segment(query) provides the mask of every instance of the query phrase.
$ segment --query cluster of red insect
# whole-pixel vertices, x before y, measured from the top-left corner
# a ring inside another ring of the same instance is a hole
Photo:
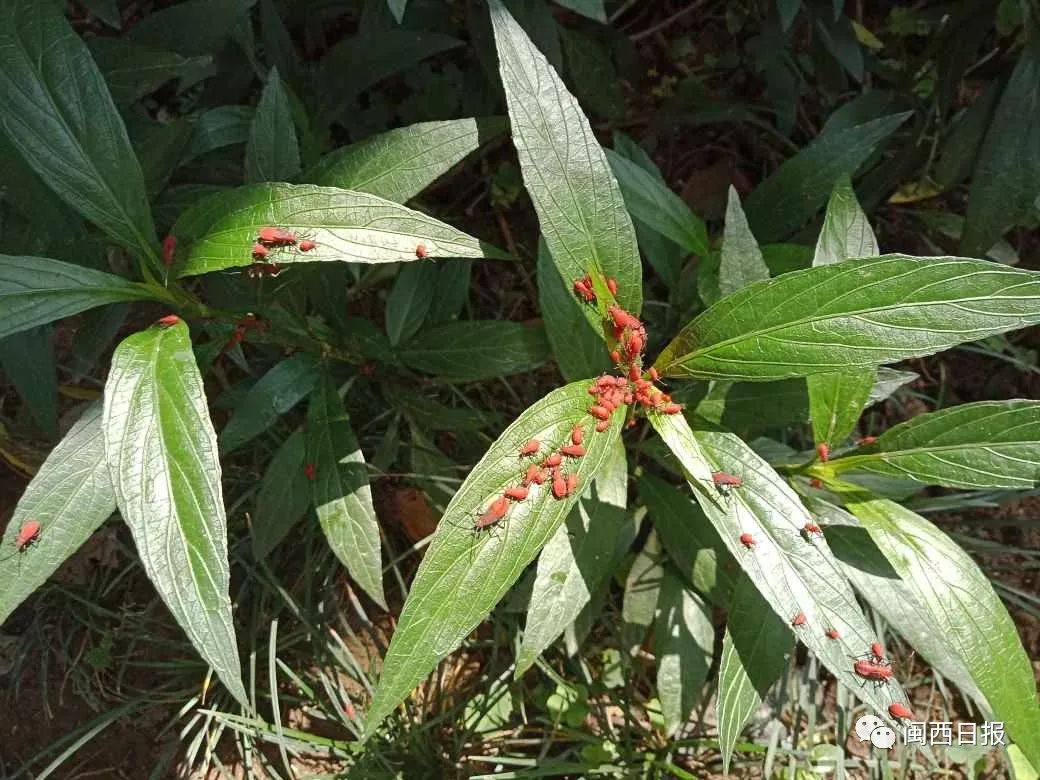
[[[245,269],[245,273],[249,278],[256,279],[267,276],[273,277],[278,275],[281,271],[281,266],[274,262],[268,262],[268,258],[275,252],[295,247],[299,252],[308,252],[314,250],[318,245],[313,240],[307,239],[299,240],[293,232],[277,227],[266,226],[259,229],[251,251],[254,263]]]
[[[575,291],[585,302],[589,303],[594,302],[597,298],[594,290],[594,286],[590,275],[587,274],[583,277],[575,281],[573,285]],[[612,277],[605,278],[605,284],[612,295],[617,295],[618,289],[617,281]]]

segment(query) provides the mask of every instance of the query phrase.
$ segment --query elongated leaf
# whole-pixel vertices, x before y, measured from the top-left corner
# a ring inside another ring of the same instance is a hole
[[[1034,37],[1024,49],[998,104],[974,166],[961,248],[966,254],[980,255],[986,252],[1008,228],[1036,212],[1037,182],[1040,177],[1040,41]]]
[[[446,323],[423,330],[418,337],[399,349],[398,354],[402,361],[413,368],[448,380],[461,382],[474,381],[528,371],[541,365],[548,359],[549,349],[543,327],[496,320],[483,321],[461,321]]]
[[[918,374],[912,372],[898,371],[881,365],[877,370],[877,378],[868,398],[868,405],[884,400],[890,397],[900,388],[920,378]]]
[[[258,560],[263,559],[277,546],[304,514],[311,503],[311,488],[306,476],[306,444],[303,430],[297,430],[288,437],[272,458],[261,480],[256,501],[256,510],[252,527],[253,555]]]
[[[0,366],[9,381],[16,389],[21,400],[28,408],[41,431],[54,440],[58,435],[58,383],[54,352],[52,327],[41,326],[0,339]]]
[[[755,281],[769,279],[769,271],[757,242],[750,230],[736,190],[731,184],[728,191],[728,199],[719,270],[719,290],[722,296],[730,295]]]
[[[813,266],[827,265],[842,262],[848,258],[871,257],[879,255],[878,243],[873,231],[855,196],[849,177],[845,175],[839,179],[832,192],[828,202],[823,226],[816,247]]]
[[[280,181],[292,179],[300,172],[300,154],[289,100],[276,68],[271,68],[251,126],[245,159],[245,178],[247,182]]]
[[[209,56],[186,58],[177,53],[134,42],[125,38],[103,37],[93,37],[88,42],[89,49],[111,92],[113,100],[120,104],[129,104],[154,91],[168,81],[210,63]]]
[[[318,245],[304,254],[293,247],[273,250],[267,260],[278,263],[337,261],[371,263],[415,261],[417,244],[424,243],[430,258],[477,257],[509,257],[489,245],[421,213],[372,195],[329,187],[269,183],[248,186],[210,196],[183,214],[172,229],[185,249],[177,267],[179,276],[194,275],[252,263],[251,250],[260,227],[276,226],[307,236]]]
[[[1040,275],[987,262],[960,258],[915,258],[899,255],[888,255],[788,273],[768,281],[755,283],[717,303],[686,326],[654,363],[662,375],[755,380],[761,381],[869,366],[937,352],[953,345],[1040,322]]]
[[[491,0],[490,9],[513,135],[526,187],[534,204],[548,250],[567,288],[588,273],[596,288],[599,310],[587,305],[582,310],[597,332],[602,329],[602,318],[611,297],[604,278],[616,278],[619,290],[617,300],[624,309],[637,314],[642,306],[641,268],[634,230],[623,199],[604,154],[575,98],[566,90],[559,77],[499,0]]]
[[[115,511],[116,503],[110,480],[101,433],[101,406],[98,402],[87,408],[69,432],[49,455],[20,498],[4,535],[0,557],[0,624],[68,558]],[[16,537],[24,524],[31,520],[38,522],[41,530],[38,541],[20,554],[14,554]]]
[[[764,700],[769,690],[783,673],[788,656],[794,648],[794,641],[789,627],[779,619],[745,575],[737,583],[730,606],[719,672],[717,711],[720,744],[723,760],[724,774],[728,774],[731,755],[738,738],[754,712]]]
[[[595,114],[610,119],[618,119],[624,114],[624,96],[619,78],[609,52],[600,41],[571,29],[560,27],[559,32],[566,60],[569,79],[582,103]]]
[[[402,22],[406,8],[407,0],[387,0],[387,4],[395,19],[399,24]]]
[[[682,415],[665,415],[651,411],[649,418],[685,471],[688,485],[718,534],[780,620],[788,624],[800,613],[805,614],[805,623],[797,628],[797,636],[821,661],[838,680],[886,719],[891,702],[909,705],[900,685],[861,686],[862,679],[854,674],[850,658],[868,652],[875,635],[857,605],[854,594],[822,537],[803,533],[802,528],[812,519],[785,481],[738,438],[728,433],[704,431],[692,432]],[[719,470],[742,477],[743,484],[724,497],[714,485],[710,474]],[[742,534],[750,534],[753,544],[749,549],[741,541]],[[827,637],[825,632],[833,628],[839,633],[835,640]]]
[[[382,133],[330,153],[300,178],[305,182],[369,193],[402,204],[415,196],[479,147],[501,134],[507,127],[502,117],[487,117],[420,123]]]
[[[684,724],[698,701],[711,663],[714,643],[714,630],[709,612],[704,602],[696,593],[684,586],[683,581],[671,568],[666,568],[662,579],[655,621],[655,637],[654,646],[657,658],[657,689],[667,734],[672,735]]]
[[[859,490],[850,490],[844,494],[848,508],[857,516],[904,583],[910,587],[941,630],[940,634],[970,672],[979,690],[990,704],[997,719],[1004,722],[1006,731],[1034,766],[1040,766],[1040,713],[1033,670],[1011,618],[989,581],[973,560],[945,534],[922,517],[891,501],[875,498]]]
[[[632,216],[693,254],[706,255],[710,250],[705,224],[689,208],[681,198],[670,190],[656,177],[635,162],[610,149],[605,149],[604,153],[617,180],[624,198],[625,205]]]
[[[272,68],[277,68],[282,77],[295,93],[299,94],[308,75],[304,73],[302,64],[291,36],[280,16],[275,0],[262,0],[260,4],[260,18],[265,60]]]
[[[455,649],[499,601],[561,525],[580,496],[580,490],[562,500],[554,499],[550,485],[532,485],[527,500],[514,504],[498,527],[474,534],[474,522],[506,488],[518,485],[521,467],[530,462],[517,459],[520,447],[531,438],[541,442],[539,458],[567,442],[575,424],[589,425],[592,419],[586,412],[590,403],[587,380],[559,388],[531,406],[500,436],[468,476],[447,507],[413,581],[408,598],[384,660],[383,671],[364,728],[368,735],[448,653]],[[616,410],[606,431],[585,437],[586,456],[567,460],[564,473],[577,475],[580,487],[593,480],[620,434],[624,414]]]
[[[314,358],[306,353],[285,359],[276,365],[251,387],[244,397],[237,403],[231,416],[218,438],[222,454],[228,454],[270,428],[277,420],[311,392],[319,376],[319,368]]]
[[[313,497],[320,523],[331,548],[356,582],[372,599],[385,609],[386,603],[383,590],[379,530],[373,505],[366,465],[348,416],[331,377],[325,376],[318,384],[311,397],[306,430],[307,460],[314,468]]]
[[[622,608],[622,632],[621,641],[622,649],[634,657],[643,646],[649,629],[654,623],[664,571],[664,558],[659,539],[655,531],[651,530],[643,547],[636,556],[626,576]]]
[[[628,474],[624,447],[618,439],[611,448],[606,462],[598,475],[540,554],[520,649],[516,661],[515,676],[519,677],[534,664],[537,658],[576,618],[611,571],[617,538],[626,520],[627,484]],[[593,425],[583,426],[588,435],[593,435]]]
[[[55,3],[26,0],[4,0],[0,5],[0,126],[25,160],[61,198],[121,244],[141,252],[153,253],[155,234],[140,165],[133,154],[125,128],[105,84],[84,43],[72,29]]]
[[[148,15],[133,27],[129,37],[134,41],[161,47],[187,55],[198,55],[218,52],[231,35],[236,25],[240,23],[257,0],[186,0]]]
[[[189,160],[226,146],[247,143],[256,109],[250,106],[226,105],[207,110],[198,115],[193,126],[193,135],[184,158]]]
[[[607,19],[604,7],[603,0],[555,0],[558,4],[590,18],[605,24]]]
[[[249,704],[242,683],[229,594],[229,573],[226,522],[216,437],[209,416],[202,380],[195,362],[186,325],[179,323],[169,327],[155,326],[126,338],[116,349],[105,388],[103,427],[105,453],[119,510],[132,533],[145,572],[191,642],[236,699],[246,708]]]
[[[910,116],[910,111],[883,117],[848,128],[822,134],[806,148],[785,162],[767,179],[757,187],[744,204],[753,233],[762,242],[776,241],[796,230],[809,220],[825,202],[835,181],[843,175],[852,175],[885,139]]]
[[[556,271],[544,240],[539,240],[537,267],[537,279],[539,294],[539,304],[552,352],[561,373],[566,380],[573,381],[599,374],[611,368],[611,363],[601,335],[592,326],[582,310],[582,304],[578,302],[571,287],[567,286]]]
[[[93,307],[115,302],[147,299],[151,297],[144,287],[113,275],[69,263],[41,257],[0,255],[0,338],[82,312]]]
[[[1040,479],[1040,402],[1028,400],[1012,400],[972,403],[920,415],[887,431],[879,437],[868,453],[841,458],[829,464],[835,473],[857,470],[912,479],[927,484],[966,489],[991,488],[1032,488]]]
[[[433,263],[412,263],[402,268],[387,299],[386,310],[386,330],[391,346],[396,346],[408,340],[417,333],[429,313],[433,300],[433,291],[439,275],[439,270]]]

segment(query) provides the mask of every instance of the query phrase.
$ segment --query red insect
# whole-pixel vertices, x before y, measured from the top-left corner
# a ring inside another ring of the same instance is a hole
[[[644,343],[643,337],[638,334],[632,334],[629,338],[626,347],[629,356],[634,357],[638,355],[643,351]]]
[[[561,465],[562,461],[562,455],[559,453],[554,453],[549,455],[544,462],[544,466],[551,468],[555,468]]]
[[[524,501],[527,497],[529,492],[527,487],[511,487],[504,492],[504,496],[509,499],[516,501]]]
[[[856,441],[857,446],[868,446],[876,443],[877,439],[875,436],[869,436],[869,435],[861,438]]]
[[[303,240],[299,243],[298,247],[301,252],[308,252],[316,248],[317,246],[316,242],[309,240]]]
[[[504,496],[495,500],[488,509],[475,523],[475,530],[479,531],[492,525],[504,518],[508,510],[509,502]]]
[[[802,531],[807,535],[811,536],[812,534],[823,535],[823,533],[820,527],[810,522],[808,522],[803,526]]]
[[[572,473],[566,477],[566,483],[567,491],[568,495],[573,493],[577,490],[579,483],[579,478],[576,473]]]
[[[157,320],[155,324],[164,327],[169,327],[175,325],[181,321],[177,315],[169,314]]]
[[[799,612],[792,618],[791,623],[792,626],[801,626],[806,624],[807,618],[804,612]]]
[[[677,414],[681,412],[683,408],[681,405],[672,403],[661,407],[660,411],[665,414]]]
[[[297,244],[297,237],[292,233],[280,228],[267,226],[269,227],[261,227],[257,234],[257,238],[260,243],[272,246],[289,246]]]
[[[530,484],[544,484],[545,475],[543,471],[536,465],[529,466],[525,475],[522,481],[522,485],[525,487]]]
[[[711,473],[712,480],[715,486],[721,489],[726,489],[740,487],[742,486],[742,479],[738,476],[726,473],[721,471]]]
[[[887,665],[877,664],[864,660],[859,660],[854,663],[854,672],[858,675],[866,679],[886,684],[893,674],[891,667]]]
[[[603,432],[607,430],[610,425],[609,420],[603,420],[597,422],[595,426],[595,432]],[[630,422],[634,425],[634,420]]]
[[[573,285],[576,293],[586,302],[591,302],[596,300],[596,296],[587,277],[576,280]]]
[[[656,382],[659,381],[660,377],[659,373],[656,368],[651,367],[649,370],[649,375],[652,381]]]
[[[522,457],[534,455],[540,450],[540,441],[532,439],[526,442],[521,448],[518,454]]]
[[[618,292],[618,285],[616,279],[609,277],[606,280],[606,284],[611,294],[616,296]]]
[[[359,371],[361,375],[369,377],[374,376],[377,372],[376,364],[370,361],[367,361],[360,366]]]
[[[41,524],[35,520],[29,520],[22,524],[17,534],[14,543],[20,553],[39,540],[41,533]]]
[[[553,494],[556,499],[564,499],[569,493],[568,488],[568,484],[564,477],[557,471],[553,475],[552,490]]]
[[[427,248],[425,244],[420,242],[415,249],[415,254],[418,259],[424,259],[428,257],[428,252]]]
[[[888,709],[890,716],[894,718],[912,720],[914,716],[913,713],[900,703],[897,702],[890,705]]]
[[[744,545],[748,550],[754,547],[756,543],[752,534],[744,532],[746,533],[741,534],[739,538],[740,543]]]
[[[883,649],[881,643],[874,641],[870,647],[871,655],[879,662],[883,661],[884,659]]]
[[[589,413],[594,417],[600,420],[608,420],[610,416],[610,412],[606,407],[597,404],[589,408]]]
[[[568,457],[577,458],[583,457],[586,453],[585,448],[579,444],[574,444],[561,447],[560,453]]]
[[[306,477],[309,481],[314,481],[316,477],[316,466],[312,463],[307,463],[304,468],[304,472]]]
[[[823,483],[820,479],[816,478],[812,478],[810,481],[810,487],[817,489],[823,489]]]
[[[639,366],[634,362],[629,366],[628,376],[630,380],[634,382],[640,379],[641,375],[641,371]]]
[[[173,234],[169,234],[165,238],[162,243],[163,263],[168,266],[173,263],[177,244],[177,239]]]
[[[253,257],[261,259],[265,258],[269,255],[270,251],[267,247],[260,243],[255,243],[252,248],[251,253]]]
[[[821,442],[816,447],[816,451],[820,461],[826,463],[829,459],[830,451],[829,446],[826,442]]]
[[[571,435],[571,440],[574,445],[580,445],[583,443],[584,431],[580,424],[575,426],[572,430]]]
[[[838,639],[841,636],[837,629],[831,627],[826,630],[825,634],[829,639],[834,640]]]
[[[621,358],[620,353],[616,350],[610,352],[611,360],[616,364],[621,362]]]

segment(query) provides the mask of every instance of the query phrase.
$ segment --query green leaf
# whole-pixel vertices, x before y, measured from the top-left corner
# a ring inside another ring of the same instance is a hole
[[[189,121],[183,118],[169,123],[150,123],[146,132],[134,138],[134,149],[139,159],[148,195],[153,196],[164,190],[175,170],[182,161],[191,139],[193,131]]]
[[[1004,722],[1006,732],[1035,766],[1040,766],[1040,713],[1033,670],[1010,615],[989,581],[970,556],[941,531],[922,517],[899,505],[850,488],[845,494],[846,504],[861,522],[904,583],[911,588],[940,630],[940,635],[967,668],[998,719]]]
[[[144,287],[113,275],[76,265],[42,257],[0,255],[0,338],[102,305],[119,301],[144,300],[152,297]]]
[[[878,243],[873,231],[855,196],[849,177],[845,175],[839,179],[832,192],[828,202],[823,226],[819,236],[812,265],[819,266],[840,263],[849,258],[874,257],[879,255]]]
[[[580,490],[560,501],[554,498],[548,481],[543,485],[532,485],[527,500],[511,505],[507,515],[495,528],[475,534],[474,522],[506,488],[518,485],[521,469],[534,460],[518,460],[518,451],[531,438],[541,442],[540,457],[568,442],[574,425],[591,426],[587,380],[558,388],[530,407],[501,435],[471,472],[450,502],[423,557],[384,661],[382,674],[364,728],[368,736],[442,658],[452,652],[502,598],[524,570],[562,524],[579,497]],[[576,459],[566,458],[565,473],[577,474],[580,488],[590,483],[604,464],[619,435],[625,414],[619,410],[612,415],[607,431],[585,435],[586,456]]]
[[[848,128],[822,134],[807,147],[785,162],[751,194],[744,205],[751,228],[760,241],[769,242],[779,240],[804,225],[825,202],[836,180],[843,175],[851,176],[871,155],[912,113],[906,112],[883,117]]]
[[[406,10],[407,0],[387,0],[387,4],[394,17],[399,25],[402,21]]]
[[[95,404],[88,407],[66,435],[46,459],[21,496],[3,538],[0,560],[0,624],[66,560],[115,511],[116,503],[110,480],[101,435],[101,404]],[[28,520],[36,520],[41,527],[39,540],[20,554],[11,554],[17,534]]]
[[[634,657],[643,646],[648,630],[654,622],[664,571],[664,559],[658,537],[655,531],[651,530],[643,547],[635,557],[626,577],[622,608],[622,630],[621,641],[622,649]]]
[[[115,102],[124,105],[130,104],[153,92],[167,82],[210,63],[211,58],[207,56],[186,58],[177,53],[134,42],[125,38],[93,37],[88,40],[88,47],[98,68],[103,75]]]
[[[639,481],[639,496],[647,508],[662,546],[673,563],[699,592],[704,594],[717,608],[725,609],[729,607],[732,591],[737,580],[732,568],[733,560],[724,544],[698,504],[665,481],[645,473]]]
[[[728,198],[719,270],[719,290],[722,296],[727,296],[743,288],[754,281],[769,279],[769,271],[757,242],[750,230],[735,187],[729,185]]]
[[[94,16],[109,26],[115,29],[121,29],[122,22],[117,0],[83,0],[82,5]]]
[[[754,283],[717,303],[686,326],[654,363],[662,375],[763,381],[870,366],[930,354],[955,345],[1040,322],[1040,275],[987,262],[951,257],[924,258],[889,255],[787,273],[773,280]]]
[[[768,604],[746,576],[739,578],[730,606],[719,671],[717,714],[720,745],[723,761],[723,773],[728,774],[732,751],[741,733],[756,709],[762,704],[769,690],[784,672],[787,658],[795,647],[790,628],[774,614]]]
[[[549,348],[543,327],[498,320],[482,321],[457,321],[426,328],[413,340],[397,350],[398,357],[408,366],[450,381],[461,382],[475,381],[529,371],[545,363],[549,355]]]
[[[709,431],[693,432],[682,415],[666,415],[651,411],[648,417],[682,467],[693,494],[731,553],[781,621],[789,625],[797,614],[803,613],[807,621],[796,629],[797,636],[838,680],[883,717],[888,717],[888,706],[894,702],[909,705],[900,685],[861,686],[862,679],[855,676],[849,658],[867,652],[875,635],[862,614],[851,589],[822,536],[805,534],[802,527],[812,519],[785,481],[769,465],[733,434]],[[711,474],[718,470],[739,476],[744,484],[724,495],[714,486]],[[741,541],[742,534],[751,534],[753,546],[748,549]],[[832,627],[840,633],[836,639],[827,638],[825,632]]]
[[[539,295],[539,306],[544,320],[546,333],[560,372],[568,382],[597,375],[611,368],[611,363],[600,333],[593,329],[571,287],[567,285],[556,270],[544,240],[539,240],[537,267],[537,279]]]
[[[861,414],[868,402],[878,374],[874,367],[868,366],[860,369],[849,370],[841,373],[815,374],[806,378],[809,393],[810,411],[814,439],[817,443],[838,444],[845,440],[854,430]]]
[[[308,77],[305,73],[294,43],[280,16],[274,0],[262,0],[260,7],[260,18],[265,60],[273,69],[277,68],[285,81],[298,95]]]
[[[395,347],[408,340],[418,332],[429,312],[433,302],[433,290],[439,275],[439,268],[432,263],[410,263],[402,268],[388,296],[385,311],[387,335],[391,345]]]
[[[560,34],[570,79],[580,100],[596,114],[609,119],[618,119],[624,114],[624,97],[619,79],[609,53],[599,41],[576,31],[560,27]]]
[[[250,706],[242,682],[230,601],[227,532],[216,436],[210,420],[203,383],[193,356],[187,325],[181,322],[169,327],[155,326],[126,338],[115,350],[104,394],[103,434],[106,456],[119,510],[131,531],[145,571],[182,630],[241,706]]]
[[[271,251],[269,261],[281,264],[328,261],[375,263],[415,261],[417,244],[424,243],[431,258],[478,257],[508,257],[489,245],[433,218],[373,195],[335,188],[267,182],[211,195],[183,214],[172,229],[185,249],[178,265],[178,276],[189,276],[252,263],[250,253],[259,229],[265,226],[277,226],[306,236],[317,243],[317,247],[305,254],[293,247]]]
[[[624,447],[618,439],[609,451],[608,458],[597,477],[544,548],[539,557],[520,649],[517,655],[514,676],[519,677],[534,664],[538,657],[577,617],[594,593],[610,574],[613,566],[616,541],[626,521],[627,486],[628,474]],[[586,434],[593,435],[592,425],[585,425]]]
[[[695,413],[704,419],[720,425],[749,441],[777,427],[803,424],[809,420],[809,402],[805,379],[798,378],[765,383],[743,382],[715,382],[708,393],[695,407]]]
[[[121,244],[154,257],[155,233],[140,165],[133,154],[125,128],[105,84],[87,48],[54,3],[31,0],[3,0],[0,9],[0,126],[23,158],[61,198]]]
[[[1023,51],[997,106],[974,167],[961,249],[967,254],[978,255],[987,251],[1007,229],[1036,213],[1037,181],[1040,177],[1040,41],[1034,35]]]
[[[368,193],[401,204],[415,196],[481,146],[504,132],[507,123],[500,116],[420,123],[382,133],[334,151],[324,157],[300,178],[305,182]]]
[[[877,375],[875,383],[870,393],[867,406],[891,397],[898,389],[920,378],[916,373],[895,370],[881,365],[877,370]]]
[[[219,439],[221,454],[226,455],[270,428],[280,417],[288,412],[314,388],[319,376],[319,366],[310,354],[299,354],[283,360],[272,368],[251,387],[236,405],[229,420],[221,432]]]
[[[837,474],[853,470],[912,479],[926,484],[965,489],[998,488],[1024,489],[1035,487],[1040,479],[1040,402],[1028,400],[1013,400],[971,403],[917,416],[888,430],[879,437],[868,453],[840,458],[825,466]]]
[[[429,322],[438,323],[456,320],[464,309],[470,288],[473,262],[461,260],[454,262],[440,265],[433,290],[433,299],[428,317]]]
[[[654,645],[657,658],[657,688],[667,735],[673,735],[685,723],[698,701],[711,663],[714,640],[714,629],[709,611],[703,600],[694,592],[685,587],[682,581],[670,568],[666,568],[661,583],[655,620]]]
[[[271,68],[252,122],[245,157],[245,178],[246,182],[283,181],[294,178],[301,170],[299,148],[288,97],[276,68]]]
[[[331,378],[326,375],[318,384],[311,397],[307,420],[306,437],[307,462],[313,465],[315,476],[312,487],[314,502],[320,523],[330,547],[357,583],[377,604],[387,609],[383,590],[379,530],[373,505],[366,464],[342,401]]]
[[[603,0],[555,0],[558,4],[594,20],[605,24],[607,21]]]
[[[52,327],[40,326],[29,330],[25,330],[0,340],[0,364],[7,378],[16,389],[21,400],[28,408],[40,429],[52,440],[58,438],[58,383],[54,352]]]
[[[232,33],[235,27],[243,21],[256,0],[187,0],[148,14],[132,28],[129,36],[131,40],[156,46],[187,55],[197,55],[219,52]]]
[[[277,546],[304,514],[311,503],[311,489],[305,473],[306,447],[303,430],[297,430],[288,437],[274,454],[261,480],[256,500],[256,510],[252,526],[252,546],[254,558],[261,561]]]
[[[185,160],[190,160],[226,146],[247,143],[253,119],[255,115],[255,109],[250,106],[226,105],[203,111],[196,117],[193,128],[193,135],[185,155]]]
[[[567,288],[577,279],[590,274],[598,296],[598,309],[585,305],[581,310],[598,333],[603,327],[602,319],[611,297],[604,278],[616,278],[619,290],[617,300],[624,309],[637,314],[642,306],[641,269],[634,228],[605,156],[575,98],[566,89],[556,73],[499,0],[491,0],[490,9],[511,124],[525,185],[537,211],[540,227],[551,256]]]
[[[706,255],[710,250],[704,222],[693,213],[682,199],[663,184],[658,178],[635,162],[610,149],[604,149],[604,153],[617,180],[627,208],[633,217],[667,238],[678,244],[691,254]]]

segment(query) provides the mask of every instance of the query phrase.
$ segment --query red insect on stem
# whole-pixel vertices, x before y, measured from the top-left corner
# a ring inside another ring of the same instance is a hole
[[[523,444],[519,452],[520,458],[537,454],[540,448],[540,441],[532,439]]]
[[[308,480],[313,482],[316,478],[316,466],[312,463],[307,463],[304,467],[304,471],[305,475]]]
[[[621,357],[619,351],[614,350],[610,352],[610,357],[613,363],[617,364],[621,362]]]
[[[682,412],[683,408],[680,404],[671,403],[663,406],[659,409],[662,413],[671,415],[674,414],[678,414]]]
[[[589,413],[594,417],[600,420],[608,420],[610,416],[610,411],[602,405],[596,404],[589,408]]]
[[[802,626],[806,624],[807,618],[804,612],[799,612],[792,618],[791,623],[792,626]]]
[[[163,317],[156,321],[156,325],[163,327],[170,327],[177,324],[182,320],[176,315],[171,314]]]
[[[297,244],[297,239],[294,234],[281,228],[268,226],[260,228],[257,234],[257,240],[261,243],[270,246],[289,246]]]
[[[41,524],[35,520],[29,520],[21,525],[14,541],[14,543],[19,552],[23,552],[30,546],[38,541],[41,535]]]
[[[302,252],[308,252],[316,248],[317,244],[312,240],[303,240],[299,242],[298,249]]]
[[[810,478],[810,487],[817,489],[823,489],[823,482],[818,478]]]
[[[608,277],[606,280],[606,284],[611,294],[615,296],[618,294],[618,285],[616,280],[612,277]]]
[[[571,436],[571,440],[574,445],[580,445],[583,443],[584,433],[583,427],[579,424],[572,429]]]
[[[421,242],[415,247],[415,254],[418,259],[426,259],[428,256],[428,251],[426,245]]]
[[[660,380],[660,376],[658,370],[655,368],[651,367],[648,372],[650,377],[652,381],[656,382]]]
[[[840,634],[836,628],[830,627],[825,632],[825,636],[831,640],[835,640],[839,638]]]
[[[512,487],[505,490],[504,495],[505,497],[514,501],[524,501],[528,496],[529,491],[527,487],[522,486],[518,487]]]
[[[560,453],[565,456],[573,458],[579,458],[586,455],[586,450],[581,444],[573,444],[571,445],[567,445],[560,448]]]
[[[884,660],[884,657],[882,645],[876,641],[870,644],[870,651],[873,658],[880,662]]]
[[[739,539],[740,543],[748,549],[752,549],[756,544],[756,542],[752,534],[745,532],[740,535]]]
[[[174,262],[174,258],[177,245],[177,239],[173,234],[169,234],[164,239],[162,243],[162,255],[164,264],[170,266]]]
[[[897,702],[892,704],[888,707],[888,711],[891,717],[901,719],[912,720],[914,717],[913,713],[900,703]]]
[[[829,446],[826,442],[822,442],[816,445],[816,450],[818,457],[821,462],[826,462],[829,460],[830,450]]]

